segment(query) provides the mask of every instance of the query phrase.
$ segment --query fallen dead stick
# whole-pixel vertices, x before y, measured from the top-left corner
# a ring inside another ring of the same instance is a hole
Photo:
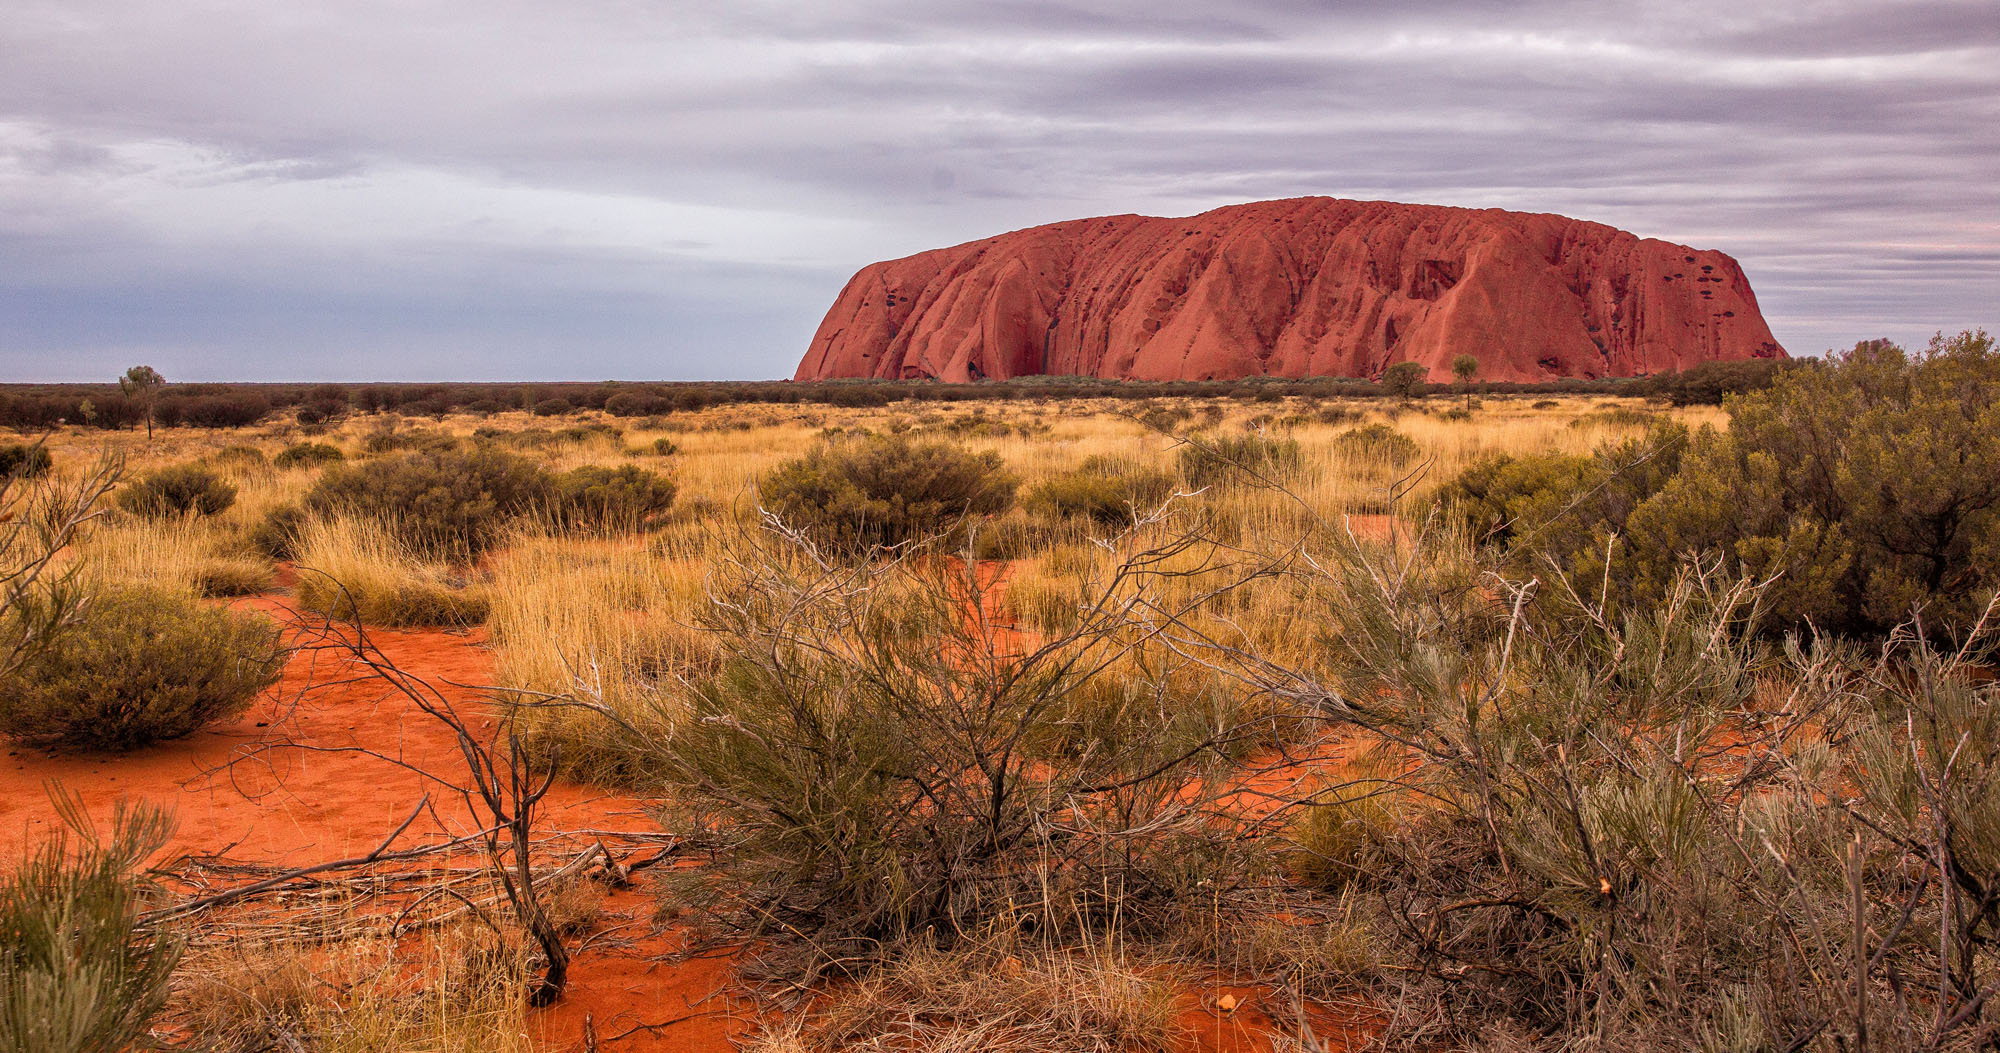
[[[366,855],[322,863],[289,871],[251,884],[201,897],[189,902],[144,913],[138,920],[144,924],[184,917],[203,910],[272,889],[317,874],[375,864],[381,862],[415,858],[451,850],[486,836],[501,828],[496,826],[453,840],[397,852],[389,852],[388,848],[416,819],[428,802],[428,794],[425,799],[377,848]]]

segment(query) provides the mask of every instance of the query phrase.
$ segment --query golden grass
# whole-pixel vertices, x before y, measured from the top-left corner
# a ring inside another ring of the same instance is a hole
[[[829,999],[825,1004],[765,1032],[748,1047],[754,1053],[834,1053],[838,1051],[924,1053],[1142,1053],[1179,1048],[1172,986],[1127,962],[1118,951],[1094,945],[1056,951],[996,942],[949,951],[918,949]]]
[[[360,518],[341,517],[307,521],[299,548],[297,597],[302,607],[339,620],[355,620],[383,627],[451,627],[475,624],[486,619],[490,603],[485,585],[442,566],[420,560],[378,525]]]
[[[714,642],[692,625],[705,598],[701,560],[662,554],[674,548],[701,547],[683,527],[662,538],[593,539],[556,534],[520,534],[495,560],[490,619],[498,685],[515,691],[516,718],[531,744],[579,774],[611,781],[637,775],[623,764],[624,744],[669,730],[680,713],[681,681],[712,669],[717,657]],[[614,712],[631,729],[619,729],[592,710],[552,701],[570,699]]]

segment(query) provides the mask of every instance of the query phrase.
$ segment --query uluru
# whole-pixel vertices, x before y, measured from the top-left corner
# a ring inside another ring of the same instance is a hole
[[[1144,380],[1206,380],[1261,376],[1378,377],[1389,364],[1414,360],[1445,381],[1460,354],[1477,358],[1481,380],[1519,381],[1647,375],[1718,360],[1783,357],[1740,265],[1728,255],[1639,236],[1607,225],[1557,215],[1312,197],[1228,206],[1183,219],[1120,215],[1049,224],[864,267],[849,281],[821,324],[795,378],[923,378],[954,382],[1044,374]]]

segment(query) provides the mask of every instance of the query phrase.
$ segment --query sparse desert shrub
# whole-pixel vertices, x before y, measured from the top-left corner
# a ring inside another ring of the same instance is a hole
[[[1130,568],[1154,565],[1174,548],[1130,551],[1060,633],[1025,655],[979,613],[992,608],[991,576],[944,559],[895,560],[831,569],[775,538],[731,558],[703,619],[723,652],[718,674],[693,684],[691,711],[664,744],[672,828],[694,838],[728,835],[734,848],[718,866],[684,874],[684,900],[756,929],[807,931],[820,949],[878,954],[915,937],[948,942],[1004,916],[1033,917],[1053,926],[1087,926],[1115,915],[1137,932],[1206,879],[1224,883],[1216,838],[1235,839],[1191,803],[1210,791],[1201,776],[1236,732],[1230,710],[1183,705],[1167,687],[1183,662],[1168,652],[1152,663],[1130,663],[1132,691],[1160,700],[1152,720],[1102,723],[1111,733],[1084,741],[1060,727],[1095,670],[1123,660],[1145,641],[1121,613],[1143,607],[1144,578]]]
[[[238,473],[249,473],[265,468],[270,463],[263,451],[256,447],[244,444],[232,444],[218,451],[207,459],[208,463],[218,468]]]
[[[276,680],[283,663],[277,627],[266,618],[206,605],[185,594],[147,586],[106,590],[92,597],[78,625],[30,655],[0,692],[0,731],[25,744],[48,749],[127,751],[156,741],[184,736],[210,723],[239,714],[261,690]]]
[[[1173,492],[1174,478],[1169,472],[1131,460],[1098,455],[1087,458],[1079,467],[1047,476],[1030,488],[1022,502],[1028,510],[1053,518],[1085,518],[1104,525],[1131,524],[1137,516],[1153,510]]]
[[[0,442],[0,477],[33,478],[46,473],[52,465],[52,457],[41,443]]]
[[[1532,402],[1530,408],[1534,410],[1550,410],[1560,408],[1561,403],[1555,400],[1543,399]]]
[[[340,464],[330,467],[303,499],[307,510],[323,516],[342,514],[364,516],[384,525],[395,538],[424,557],[461,558],[474,557],[498,541],[511,519],[547,507],[554,481],[550,472],[519,456],[492,449],[480,448],[462,452],[453,450],[415,451],[368,464]]]
[[[195,462],[154,470],[118,492],[116,499],[119,505],[128,512],[146,518],[161,518],[186,515],[213,515],[230,507],[236,499],[237,488],[209,467]]]
[[[1621,550],[1614,541],[1636,509],[1667,485],[1679,469],[1690,438],[1680,424],[1664,424],[1635,439],[1602,445],[1589,456],[1561,454],[1495,455],[1473,462],[1437,491],[1436,499],[1475,541],[1509,552],[1516,569],[1538,567],[1549,561],[1579,581],[1598,581],[1608,566],[1620,567]]]
[[[803,531],[825,550],[854,556],[950,533],[969,516],[999,514],[1012,505],[1017,482],[995,453],[974,453],[948,443],[915,441],[903,436],[874,436],[856,440],[829,442],[767,474],[759,484],[762,501],[789,526]]]
[[[1378,464],[1400,469],[1420,457],[1421,450],[1416,442],[1389,425],[1378,423],[1343,431],[1333,439],[1333,449],[1355,461],[1368,464]]]
[[[552,525],[564,529],[595,533],[644,530],[653,524],[671,507],[678,488],[670,478],[629,465],[612,468],[589,465],[572,470],[554,479],[547,503],[547,515]]]
[[[1660,421],[1660,416],[1645,409],[1628,406],[1614,406],[1594,411],[1578,417],[1569,422],[1568,427],[1572,429],[1582,429],[1594,427],[1647,427]]]
[[[655,439],[651,445],[650,452],[654,455],[663,457],[677,455],[680,451],[679,445],[670,438],[664,436]]]
[[[374,520],[337,517],[306,521],[297,543],[297,558],[301,571],[296,593],[301,606],[334,619],[386,627],[456,627],[483,622],[490,608],[485,589],[421,560],[386,527]]]
[[[81,801],[58,789],[51,792],[66,827],[39,839],[29,853],[0,876],[0,1049],[14,1053],[110,1053],[149,1045],[149,1024],[167,1003],[171,975],[181,955],[180,941],[168,931],[139,925],[148,890],[143,877],[148,858],[164,846],[173,826],[165,812],[149,804],[118,804],[108,840],[90,825]]]
[[[1301,448],[1296,440],[1271,438],[1257,433],[1244,432],[1186,440],[1180,447],[1178,457],[1181,474],[1191,487],[1200,488],[1237,483],[1261,485],[1281,485],[1297,471],[1302,463]]]
[[[562,416],[574,412],[574,406],[568,401],[561,398],[550,398],[535,402],[531,409],[532,413],[537,416]]]
[[[302,442],[289,446],[280,452],[273,460],[275,466],[282,469],[317,466],[346,460],[340,448],[329,443]]]
[[[1357,423],[1365,417],[1364,413],[1352,407],[1338,405],[1322,406],[1311,415],[1322,424],[1335,425]]]

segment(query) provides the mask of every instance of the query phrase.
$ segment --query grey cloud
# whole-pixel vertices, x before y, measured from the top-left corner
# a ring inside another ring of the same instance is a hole
[[[532,345],[507,333],[571,331],[565,356],[503,360],[584,377],[649,354],[659,376],[713,368],[718,359],[644,328],[727,341],[735,323],[760,376],[784,373],[849,270],[873,260],[1042,222],[1108,212],[1187,213],[1239,200],[1313,193],[1561,212],[1737,254],[1786,344],[1806,352],[1884,332],[1908,340],[1998,302],[2000,29],[1989,4],[1817,2],[1692,13],[1659,5],[1462,0],[1432,5],[1255,0],[1225,6],[1133,1],[1012,5],[894,0],[671,6],[444,1],[415,8],[367,0],[319,11],[228,2],[201,8],[110,0],[22,1],[0,34],[0,367],[21,376],[42,356],[101,346],[194,348],[253,315],[260,333],[297,329],[297,347],[367,349],[394,331],[452,358],[450,326],[500,347]],[[287,197],[196,199],[203,190],[277,194],[312,183],[333,246],[302,243]],[[373,251],[341,242],[344,201],[387,231]],[[600,211],[629,205],[647,217],[644,253]],[[787,233],[823,217],[858,221],[841,242]],[[141,146],[166,143],[198,152],[203,162],[175,171]],[[698,231],[652,231],[680,209],[709,209]],[[116,309],[121,297],[157,307],[174,288],[199,288],[170,312]],[[544,323],[499,323],[510,303],[532,303]],[[492,188],[492,202],[457,202],[461,187]],[[281,371],[294,360],[268,355],[244,361]],[[730,222],[761,249],[733,246]],[[273,287],[271,272],[308,276]]]

